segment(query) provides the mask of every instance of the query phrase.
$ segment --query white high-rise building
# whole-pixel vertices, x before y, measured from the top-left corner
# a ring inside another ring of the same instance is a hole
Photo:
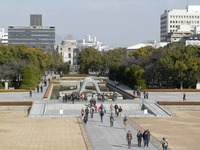
[[[169,34],[173,34],[174,32],[178,32],[179,36],[183,36],[181,34],[181,32],[190,32],[194,33],[195,28],[200,26],[200,5],[188,5],[186,9],[181,9],[165,10],[163,14],[161,15],[160,20],[160,41],[163,42],[167,42],[167,37]],[[188,27],[189,25],[189,29]],[[176,40],[175,38],[174,40]]]
[[[110,46],[102,45],[104,44],[100,41],[98,41],[96,37],[93,38],[89,35],[87,35],[86,39],[80,40],[78,40],[78,48],[81,50],[87,47],[92,47],[98,50],[99,51],[108,51],[109,47]]]
[[[8,44],[8,33],[5,33],[5,30],[2,28],[0,28],[0,43],[3,44]]]

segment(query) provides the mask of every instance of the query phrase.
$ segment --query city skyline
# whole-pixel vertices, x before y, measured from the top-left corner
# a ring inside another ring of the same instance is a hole
[[[0,28],[3,28],[7,30],[9,25],[20,26],[29,26],[29,20],[30,14],[38,13],[43,15],[43,26],[55,26],[56,30],[57,39],[56,43],[59,44],[63,38],[67,35],[72,34],[78,39],[83,39],[88,34],[96,37],[106,45],[108,45],[111,47],[126,47],[131,46],[135,44],[147,41],[152,40],[160,41],[160,15],[167,9],[185,9],[187,5],[200,5],[199,0],[155,0],[151,1],[147,0],[108,0],[83,0],[67,0],[51,1],[45,0],[41,1],[37,0],[31,0],[27,1],[23,0],[6,0],[1,5],[0,15],[1,19]]]

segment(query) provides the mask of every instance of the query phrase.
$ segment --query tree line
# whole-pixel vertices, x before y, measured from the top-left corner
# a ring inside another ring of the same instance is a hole
[[[68,73],[69,67],[68,63],[64,63],[61,56],[57,53],[53,54],[51,53],[45,52],[39,47],[31,48],[25,45],[0,45],[0,77],[1,81],[0,84],[0,88],[3,88],[3,85],[4,81],[9,81],[9,86],[11,86],[17,89],[19,88],[23,89],[27,89],[32,88],[33,90],[42,79],[42,76],[45,75],[45,71],[47,70],[58,71],[63,71],[64,73]]]
[[[186,46],[180,43],[171,43],[166,46],[158,49],[149,46],[143,47],[137,50],[128,51],[124,48],[119,48],[115,49],[105,52],[100,52],[93,48],[86,48],[82,50],[79,56],[78,64],[80,65],[80,73],[89,73],[89,70],[95,71],[99,73],[99,75],[103,75],[107,76],[111,79],[125,84],[134,89],[140,88],[144,89],[149,88],[195,88],[197,82],[200,78],[200,48],[193,46]]]
[[[79,72],[83,74],[87,74],[91,71],[96,72],[101,76],[107,76],[111,79],[125,84],[134,89],[143,88],[141,89],[152,88],[195,88],[197,82],[200,78],[200,48],[193,46],[185,46],[179,43],[171,43],[164,47],[157,49],[149,46],[140,48],[141,49],[129,51],[125,48],[118,48],[104,52],[102,52],[90,47],[84,49],[80,52],[78,60]],[[1,81],[8,80],[10,85],[16,88],[22,88],[24,89],[35,88],[43,75],[45,75],[45,71],[48,70],[65,73],[66,75],[69,71],[69,64],[66,62],[64,63],[61,55],[57,53],[51,53],[45,52],[39,47],[31,48],[24,45],[8,45],[10,46],[0,45],[0,77]],[[0,88],[3,88],[2,82],[0,82]]]

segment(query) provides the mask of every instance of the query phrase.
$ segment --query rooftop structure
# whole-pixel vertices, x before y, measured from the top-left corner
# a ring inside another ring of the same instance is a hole
[[[166,42],[159,42],[154,41],[150,42],[147,42],[141,43],[128,47],[127,46],[127,50],[134,50],[139,49],[143,47],[150,46],[154,48],[158,48],[166,46],[168,43]]]
[[[42,26],[42,14],[31,14],[30,17],[30,26]]]

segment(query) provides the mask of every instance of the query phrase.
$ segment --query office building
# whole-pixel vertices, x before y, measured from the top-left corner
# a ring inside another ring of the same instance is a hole
[[[186,9],[181,9],[165,10],[163,14],[161,15],[160,20],[160,41],[163,42],[169,42],[178,41],[185,36],[189,36],[194,33],[195,27],[199,27],[200,25],[200,5],[188,5]],[[171,36],[173,40],[172,41],[170,40]]]
[[[54,50],[55,40],[55,27],[53,26],[39,26],[42,25],[42,16],[40,15],[31,15],[30,18],[30,26],[9,26],[8,29],[8,44],[24,44],[29,46],[32,47],[40,46],[43,50],[48,51],[52,51]]]

